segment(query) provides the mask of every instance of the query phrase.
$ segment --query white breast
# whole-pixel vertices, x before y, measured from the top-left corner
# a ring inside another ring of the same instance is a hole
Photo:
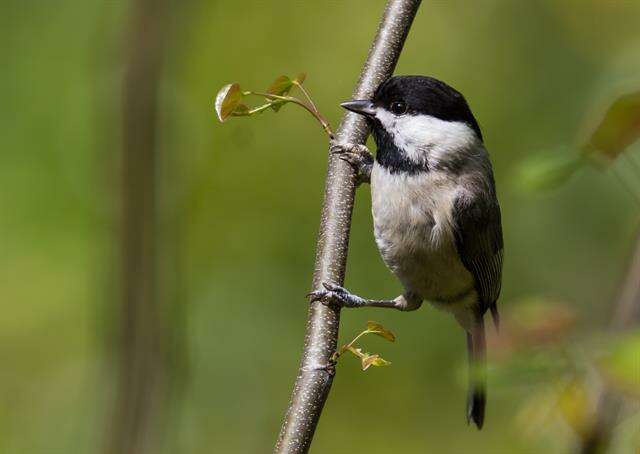
[[[372,210],[376,242],[384,261],[408,290],[420,294],[423,298],[431,300],[444,300],[459,294],[472,287],[473,278],[459,260],[452,229],[452,207],[459,188],[452,179],[443,173],[434,171],[409,175],[405,173],[392,173],[375,162],[371,176]]]

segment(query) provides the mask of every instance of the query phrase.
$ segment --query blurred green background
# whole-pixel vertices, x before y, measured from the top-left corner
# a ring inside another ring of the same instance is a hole
[[[327,139],[306,112],[291,106],[250,119],[236,118],[221,126],[214,118],[212,103],[218,88],[235,80],[248,89],[263,90],[277,75],[307,72],[306,88],[335,128],[342,114],[338,103],[349,98],[385,3],[381,0],[304,1],[192,0],[177,2],[74,0],[40,1],[0,0],[0,39],[3,61],[0,73],[0,277],[3,314],[0,319],[0,452],[9,454],[101,452],[259,453],[271,451],[287,404],[300,357],[326,166]],[[464,93],[480,123],[494,163],[505,233],[505,268],[501,305],[509,342],[509,319],[528,324],[529,305],[542,309],[542,319],[564,316],[557,342],[494,357],[490,368],[488,418],[482,433],[465,424],[465,337],[452,318],[425,305],[419,312],[344,311],[341,341],[348,341],[370,320],[380,321],[398,335],[396,345],[373,337],[362,344],[393,362],[391,367],[361,371],[355,358],[343,357],[311,451],[321,453],[568,453],[580,442],[570,415],[581,411],[556,405],[556,391],[576,382],[591,396],[589,362],[594,349],[608,351],[606,329],[638,230],[638,205],[617,179],[640,185],[640,175],[624,160],[601,170],[589,165],[553,192],[531,192],[527,174],[532,156],[573,156],[608,104],[622,92],[640,89],[640,2],[628,0],[481,0],[424,1],[395,73],[426,74],[443,79]],[[137,117],[123,122],[123,82],[128,64],[144,63],[145,50],[131,51],[146,31],[145,15],[161,24],[159,33],[157,87],[141,78],[132,93],[152,87],[155,161],[137,171],[155,173],[153,228],[141,236],[156,248],[152,268],[155,292],[139,313],[135,327],[127,326],[121,289],[124,279],[136,284],[138,272],[122,272],[122,203],[139,189],[135,185],[122,189],[125,128],[135,135]],[[131,404],[122,398],[123,336],[144,326],[158,326],[156,385],[139,388],[149,393],[152,411],[131,418],[147,418],[140,443],[131,451],[116,447],[118,407]],[[345,286],[359,294],[374,297],[394,297],[401,289],[380,259],[373,240],[368,186],[357,194]],[[630,453],[639,448],[637,394],[626,393],[628,405],[608,452]],[[640,353],[633,349],[628,365],[636,380],[640,374]]]

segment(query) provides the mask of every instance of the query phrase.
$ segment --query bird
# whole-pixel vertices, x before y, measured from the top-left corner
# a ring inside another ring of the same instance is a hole
[[[310,301],[345,307],[379,307],[410,311],[420,308],[424,301],[453,315],[466,334],[469,363],[469,387],[467,401],[467,423],[473,422],[480,430],[484,424],[486,400],[486,349],[484,315],[489,312],[497,329],[499,325],[497,302],[500,295],[504,249],[500,209],[490,157],[485,147],[480,127],[463,95],[442,81],[429,76],[393,76],[379,85],[371,99],[359,99],[341,103],[342,107],[366,118],[377,148],[375,159],[365,145],[331,141],[331,152],[355,167],[356,183],[370,182],[375,241],[384,262],[404,287],[403,293],[394,299],[369,299],[361,297],[334,283],[323,282],[322,287],[310,293]]]

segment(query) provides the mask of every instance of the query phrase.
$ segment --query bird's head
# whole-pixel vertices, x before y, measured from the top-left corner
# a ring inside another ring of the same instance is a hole
[[[428,161],[445,161],[451,159],[458,159],[457,153],[483,141],[479,126],[462,94],[448,85],[432,77],[418,76],[394,76],[382,83],[376,91],[372,100],[353,100],[340,104],[346,109],[364,116],[369,120],[378,148],[379,159],[381,153],[386,154],[386,158],[405,160],[407,165],[412,166],[428,165]]]

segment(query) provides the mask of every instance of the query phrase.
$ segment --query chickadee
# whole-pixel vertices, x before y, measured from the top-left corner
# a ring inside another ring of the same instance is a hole
[[[497,328],[498,314],[496,303],[500,293],[503,256],[503,243],[500,207],[497,199],[491,162],[484,146],[480,128],[462,94],[443,82],[430,77],[416,76],[395,76],[382,83],[371,100],[354,100],[340,104],[344,108],[367,117],[377,146],[376,160],[363,145],[332,143],[332,150],[355,167],[360,181],[370,181],[375,239],[384,262],[403,284],[404,293],[392,300],[373,300],[360,297],[339,286],[324,282],[324,289],[310,293],[311,300],[346,307],[382,307],[408,311],[417,310],[425,299],[436,307],[452,313],[466,332],[469,357],[469,391],[467,403],[467,421],[473,421],[479,429],[483,426],[486,399],[484,314],[489,310]]]

